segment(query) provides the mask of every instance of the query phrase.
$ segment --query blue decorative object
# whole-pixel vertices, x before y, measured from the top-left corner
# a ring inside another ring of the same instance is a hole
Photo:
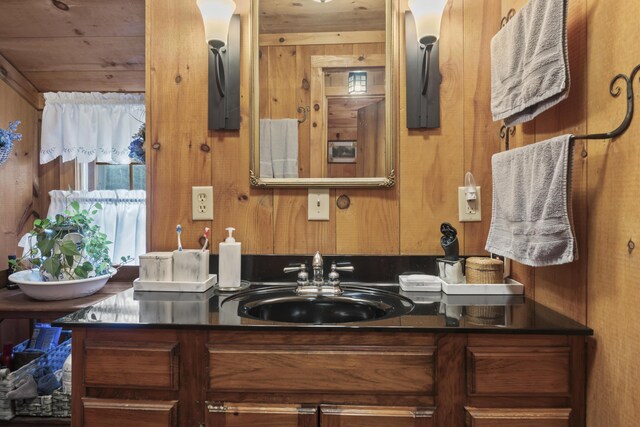
[[[10,122],[7,130],[0,128],[0,166],[7,161],[11,152],[13,145],[13,141],[22,141],[22,136],[20,133],[16,133],[17,129],[21,122],[19,120]]]
[[[133,139],[129,146],[129,157],[135,162],[145,164],[145,135],[146,125],[143,123],[138,132],[134,136],[133,134]]]

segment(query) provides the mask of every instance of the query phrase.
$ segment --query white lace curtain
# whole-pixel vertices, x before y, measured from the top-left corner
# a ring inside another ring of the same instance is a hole
[[[58,93],[44,93],[45,103],[42,120],[42,128],[40,164],[46,163],[60,156],[64,162],[75,159],[82,164],[94,161],[119,164],[130,164],[128,145],[144,121],[145,111],[145,101],[144,94],[102,93]]]
[[[49,193],[52,198],[47,217],[52,218],[57,214],[62,213],[72,201],[77,200],[81,208],[86,208],[98,202],[104,207],[94,217],[95,224],[99,225],[102,231],[106,234],[109,241],[113,242],[110,248],[110,255],[114,263],[119,263],[122,256],[129,256],[135,259],[135,263],[138,264],[138,257],[146,252],[146,192],[142,190],[104,190],[87,192],[54,190]]]

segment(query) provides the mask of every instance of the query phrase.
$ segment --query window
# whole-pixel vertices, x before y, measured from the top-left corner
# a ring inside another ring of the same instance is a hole
[[[78,164],[80,183],[80,188],[85,191],[102,190],[115,190],[119,189],[142,190],[146,190],[146,171],[145,164],[140,164],[134,163],[127,165],[123,165],[93,162],[88,164]]]

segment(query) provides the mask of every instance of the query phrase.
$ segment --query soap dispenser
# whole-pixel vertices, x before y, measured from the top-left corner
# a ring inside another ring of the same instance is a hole
[[[234,228],[230,227],[225,229],[228,231],[229,235],[225,240],[219,244],[219,258],[218,281],[218,288],[237,288],[241,286],[241,243],[236,241],[233,236]]]

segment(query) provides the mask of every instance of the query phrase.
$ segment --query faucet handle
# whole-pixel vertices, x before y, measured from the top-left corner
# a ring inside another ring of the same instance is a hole
[[[288,266],[283,269],[283,272],[288,274],[289,273],[302,271],[306,271],[307,267],[305,263],[301,263],[299,264],[293,264]]]
[[[284,273],[298,272],[297,282],[298,286],[305,286],[309,284],[308,278],[307,267],[304,263],[302,263],[296,266],[288,266],[283,269]]]
[[[355,269],[351,263],[347,261],[348,262],[333,262],[331,266],[331,271],[339,271],[350,272],[354,272]]]

